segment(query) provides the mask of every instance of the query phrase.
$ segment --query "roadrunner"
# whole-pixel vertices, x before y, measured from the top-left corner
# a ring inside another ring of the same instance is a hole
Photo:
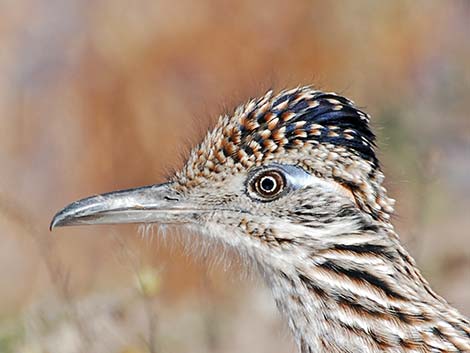
[[[383,185],[384,177],[375,153],[375,137],[369,126],[369,116],[345,97],[315,90],[308,86],[275,93],[270,92],[237,108],[231,116],[221,116],[215,127],[191,153],[185,166],[166,183],[113,192],[83,199],[67,206],[54,217],[50,227],[86,224],[137,223],[153,223],[181,225],[197,231],[201,238],[222,242],[234,248],[261,272],[272,292],[277,305],[286,318],[301,352],[470,352],[470,322],[432,290],[417,268],[414,260],[403,247],[390,221],[394,202],[388,195]]]

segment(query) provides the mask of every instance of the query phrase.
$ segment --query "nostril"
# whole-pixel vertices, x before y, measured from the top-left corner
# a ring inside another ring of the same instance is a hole
[[[174,197],[166,196],[164,196],[163,199],[167,201],[179,201],[179,199]]]

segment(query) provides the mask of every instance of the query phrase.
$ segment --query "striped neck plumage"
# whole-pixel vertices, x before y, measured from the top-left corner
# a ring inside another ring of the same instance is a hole
[[[399,243],[396,234],[388,227],[373,226],[369,231],[338,234],[334,237],[335,241],[321,249],[299,255],[299,260],[294,267],[276,268],[264,268],[265,276],[273,291],[277,305],[286,316],[302,353],[327,352],[468,352],[470,333],[468,321],[433,291],[417,269],[414,261]]]

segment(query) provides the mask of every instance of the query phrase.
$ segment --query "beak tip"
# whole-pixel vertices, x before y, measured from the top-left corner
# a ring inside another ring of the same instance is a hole
[[[52,232],[56,227],[60,227],[62,224],[62,218],[60,216],[60,212],[56,214],[51,221],[49,227],[49,231],[51,231]]]

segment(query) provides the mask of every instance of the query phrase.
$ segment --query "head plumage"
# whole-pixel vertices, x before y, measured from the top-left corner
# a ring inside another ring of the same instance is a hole
[[[311,144],[330,144],[347,148],[352,152],[369,161],[377,168],[378,161],[375,155],[374,146],[375,137],[369,127],[369,116],[354,106],[353,102],[346,98],[333,93],[326,93],[314,90],[309,87],[303,87],[282,92],[274,97],[271,91],[261,98],[251,101],[237,110],[238,120],[238,129],[232,131],[239,142],[239,146],[248,155],[258,152],[264,154],[275,153],[278,148],[288,149],[295,148],[306,143]]]
[[[358,198],[357,203],[376,218],[388,218],[388,214],[392,212],[392,201],[385,196],[385,189],[381,186],[383,178],[375,152],[375,137],[369,126],[369,116],[355,106],[351,100],[336,94],[317,91],[308,86],[283,91],[275,96],[271,90],[258,99],[252,99],[237,108],[232,116],[222,116],[216,126],[192,152],[184,169],[175,177],[183,187],[190,187],[210,178],[210,180],[224,179],[226,175],[271,161],[280,163],[295,164],[318,176],[332,179],[349,188]]]

